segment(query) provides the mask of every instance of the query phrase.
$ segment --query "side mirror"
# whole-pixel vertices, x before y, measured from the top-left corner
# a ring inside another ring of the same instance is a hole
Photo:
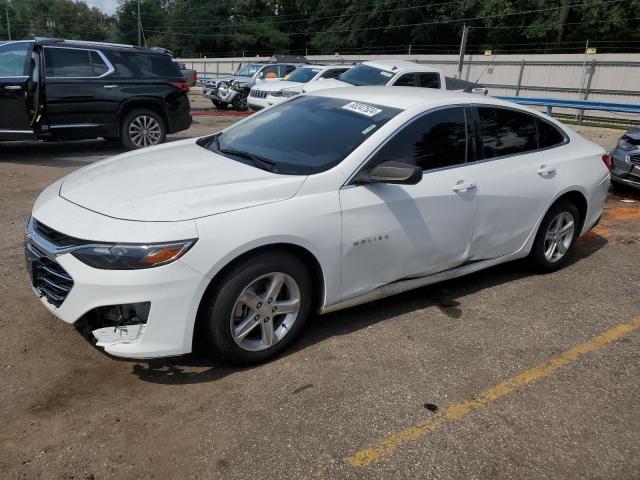
[[[258,78],[261,79],[263,79],[265,77],[265,73],[266,72],[262,71],[258,74]]]
[[[363,184],[372,183],[401,184],[414,185],[420,182],[423,175],[423,171],[419,166],[393,161],[386,161],[378,165],[368,172],[361,171],[355,178],[355,183]]]

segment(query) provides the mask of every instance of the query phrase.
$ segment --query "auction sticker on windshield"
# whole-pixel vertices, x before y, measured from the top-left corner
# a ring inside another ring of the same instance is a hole
[[[341,107],[354,112],[359,113],[368,117],[372,117],[376,115],[382,111],[382,110],[372,106],[365,104],[357,102],[351,102]]]

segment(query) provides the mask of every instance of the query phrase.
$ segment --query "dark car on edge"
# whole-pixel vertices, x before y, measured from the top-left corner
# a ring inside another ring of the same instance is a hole
[[[628,130],[619,140],[611,155],[611,180],[614,187],[619,184],[626,185],[640,190],[640,129],[634,127]]]
[[[178,68],[168,54],[140,47],[104,43],[35,38],[35,40],[0,42],[0,140],[22,140],[35,138],[47,141],[103,138],[120,142],[129,150],[163,143],[167,134],[188,129],[191,123],[189,100],[187,94],[189,87]]]

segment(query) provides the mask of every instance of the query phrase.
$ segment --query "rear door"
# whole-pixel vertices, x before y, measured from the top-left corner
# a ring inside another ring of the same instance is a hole
[[[470,259],[477,260],[496,258],[516,252],[523,246],[559,188],[558,166],[559,158],[555,158],[549,141],[538,137],[538,130],[548,127],[553,128],[556,135],[550,142],[565,142],[564,136],[548,123],[529,113],[503,107],[479,106],[474,109],[477,129],[478,157],[480,161],[472,168],[474,177],[478,183],[478,210],[475,231],[471,246]]]
[[[30,60],[33,42],[12,42],[0,45],[0,106],[2,110],[0,117],[0,139],[18,139],[24,136],[30,136],[33,132],[30,122],[28,99],[28,87],[30,71]]]
[[[123,85],[112,77],[114,68],[105,55],[98,50],[77,48],[53,47],[44,47],[46,86],[46,108],[51,130],[56,135],[67,137],[89,138],[99,136],[116,136],[116,114],[124,97]]]

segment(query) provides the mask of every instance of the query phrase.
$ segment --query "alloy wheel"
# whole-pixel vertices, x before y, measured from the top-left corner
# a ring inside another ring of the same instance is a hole
[[[246,286],[237,298],[230,317],[230,327],[232,336],[236,344],[244,350],[253,351],[265,350],[273,346],[283,339],[291,330],[298,316],[301,303],[300,289],[296,281],[290,275],[280,272],[274,272],[259,277]]]
[[[560,213],[552,220],[547,229],[544,240],[544,254],[546,259],[550,262],[556,262],[565,256],[573,240],[575,225],[575,221],[572,214],[566,211]]]
[[[162,135],[162,130],[158,121],[153,117],[146,115],[142,115],[134,118],[131,122],[128,129],[129,136],[133,144],[140,148],[150,146],[156,145],[160,142]]]

